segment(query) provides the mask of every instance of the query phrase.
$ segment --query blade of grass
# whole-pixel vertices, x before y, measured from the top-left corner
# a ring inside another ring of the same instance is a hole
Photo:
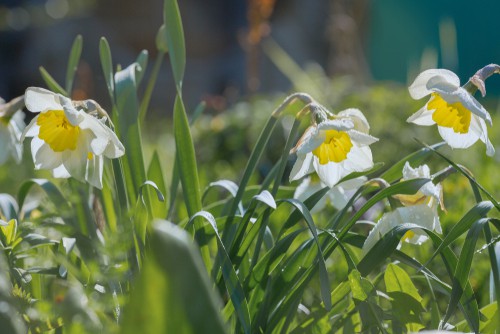
[[[44,67],[40,66],[39,69],[41,75],[46,84],[50,90],[56,93],[58,93],[67,97],[68,97],[68,92],[58,84],[56,80],[46,71]]]
[[[67,93],[71,94],[74,80],[75,74],[77,70],[83,46],[83,39],[81,35],[77,35],[72,45],[68,61],[68,66],[67,64],[65,87]]]
[[[455,310],[464,292],[466,283],[468,282],[468,278],[472,263],[472,259],[475,252],[475,246],[480,233],[484,226],[484,225],[488,223],[488,218],[481,218],[474,223],[469,230],[464,243],[453,278],[451,297],[445,314],[442,320],[441,325],[445,324]],[[477,332],[479,324],[477,322],[472,329]]]

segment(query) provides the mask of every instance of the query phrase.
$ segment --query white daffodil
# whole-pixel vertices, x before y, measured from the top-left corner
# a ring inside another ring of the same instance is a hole
[[[309,127],[290,153],[297,153],[297,158],[290,175],[290,181],[296,180],[315,171],[323,183],[331,188],[342,178],[353,172],[359,172],[367,170],[373,166],[372,154],[369,145],[379,140],[368,134],[369,126],[365,116],[357,109],[347,109],[330,119]]]
[[[115,134],[105,123],[105,118],[97,118],[76,107],[70,99],[42,88],[31,87],[26,90],[25,97],[25,103],[28,110],[39,114],[30,123],[25,129],[22,139],[26,137],[33,137],[31,144],[32,155],[36,169],[50,169],[55,177],[63,178],[71,176],[81,181],[86,181],[95,187],[102,188],[102,181],[104,158],[118,158],[124,154],[124,148]]]
[[[414,224],[422,227],[428,230],[442,233],[439,217],[437,208],[439,204],[443,209],[442,198],[442,188],[440,184],[435,185],[430,181],[420,188],[418,192],[412,195],[398,195],[393,196],[400,201],[404,206],[398,208],[391,212],[384,214],[375,225],[369,234],[362,248],[364,255],[387,233],[396,226],[408,223]],[[431,178],[430,171],[427,165],[423,165],[413,169],[407,161],[403,169],[403,180],[408,180],[418,178]],[[422,230],[418,229],[414,229],[409,231],[403,236],[402,240],[414,244],[421,244],[427,240],[429,236]]]
[[[326,195],[321,198],[311,210],[312,214],[321,210],[329,203],[338,210],[343,209],[359,187],[360,187],[365,183],[367,179],[364,175],[360,177],[356,178],[339,183],[328,191]],[[294,194],[294,198],[304,202],[308,197],[327,186],[315,175],[304,178],[303,180],[297,187]]]
[[[22,146],[20,141],[23,128],[24,130],[24,115],[21,110],[24,104],[22,101],[22,96],[13,100],[8,103],[4,103],[4,100],[0,98],[0,143],[3,143],[0,146],[0,165],[6,162],[9,157],[13,157],[16,162],[20,163],[22,156]]]
[[[492,156],[495,151],[493,146],[488,138],[487,132],[486,121],[490,125],[492,124],[491,117],[482,105],[464,88],[460,86],[460,81],[456,74],[448,70],[442,69],[431,69],[423,72],[418,76],[409,88],[410,95],[415,99],[420,99],[428,95],[432,96],[425,106],[408,118],[407,121],[420,125],[428,126],[437,124],[439,132],[442,137],[448,144],[451,148],[467,148],[472,145],[479,139],[485,143],[487,155]]]

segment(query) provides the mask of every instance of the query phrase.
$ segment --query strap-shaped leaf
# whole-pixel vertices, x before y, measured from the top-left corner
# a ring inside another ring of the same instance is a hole
[[[197,217],[201,217],[208,221],[215,233],[218,246],[218,253],[220,260],[223,277],[230,297],[242,326],[245,333],[250,333],[251,327],[250,315],[247,301],[243,289],[226,250],[220,237],[215,219],[208,211],[201,211],[192,216],[191,221]]]
[[[454,273],[451,297],[445,314],[441,322],[445,324],[456,308],[464,292],[466,284],[468,283],[468,278],[472,263],[473,256],[475,252],[475,246],[480,233],[484,226],[484,225],[488,223],[488,218],[483,218],[476,221],[470,228],[461,251],[457,266]],[[475,324],[474,331],[479,325]]]
[[[71,95],[75,74],[77,70],[83,46],[83,39],[81,35],[77,35],[72,45],[69,57],[68,62],[66,73],[66,91]]]
[[[227,333],[227,329],[221,320],[220,313],[221,302],[213,289],[199,254],[198,248],[192,241],[190,235],[183,230],[168,221],[158,221],[153,224],[149,253],[131,294],[130,301],[125,308],[122,326],[122,332],[126,334],[133,333]]]
[[[164,0],[164,9],[163,14],[165,29],[165,34],[160,34],[160,38],[164,36],[166,39],[171,65],[178,93],[180,95],[184,75],[186,60],[186,53],[185,48],[184,35],[180,13],[177,0]]]

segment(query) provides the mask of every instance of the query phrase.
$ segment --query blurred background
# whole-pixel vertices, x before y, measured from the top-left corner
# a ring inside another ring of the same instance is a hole
[[[206,100],[214,109],[221,109],[243,97],[256,93],[288,92],[294,85],[283,67],[287,62],[276,54],[282,50],[297,66],[322,71],[327,77],[349,76],[359,84],[368,84],[375,81],[394,81],[406,84],[422,69],[433,67],[443,67],[457,72],[464,81],[479,68],[500,58],[500,46],[497,35],[499,24],[496,15],[500,9],[500,3],[496,1],[482,1],[480,5],[466,0],[419,1],[379,0],[183,0],[178,2],[182,13],[187,45],[187,73],[184,88],[188,106],[194,107],[200,100]],[[70,46],[76,35],[81,34],[84,38],[84,49],[74,94],[78,98],[92,97],[96,100],[105,95],[104,84],[98,59],[98,41],[104,35],[110,43],[115,64],[129,65],[143,48],[155,55],[155,34],[162,22],[162,0],[137,1],[131,0],[0,0],[0,96],[7,100],[21,94],[28,85],[43,85],[37,68],[42,65],[58,80],[63,81]],[[153,101],[153,108],[164,108],[166,102],[170,103],[174,92],[168,67],[165,63]],[[494,87],[499,87],[498,80],[492,80]]]
[[[424,102],[411,100],[407,87],[421,70],[442,67],[456,72],[464,83],[480,68],[490,63],[500,63],[500,44],[498,39],[500,2],[489,0],[480,3],[462,0],[420,1],[378,0],[179,0],[186,40],[187,62],[183,91],[188,113],[192,113],[201,100],[208,107],[192,128],[202,185],[218,179],[238,179],[266,119],[286,95],[294,91],[305,91],[334,112],[350,107],[360,108],[370,121],[372,134],[382,140],[372,147],[374,157],[388,166],[421,146],[414,137],[432,144],[441,140],[435,127],[420,127],[406,123],[406,118],[421,107]],[[99,60],[99,38],[105,35],[111,47],[114,65],[128,66],[144,48],[150,52],[149,72],[157,56],[155,38],[162,21],[163,0],[136,1],[129,0],[0,0],[0,96],[7,100],[22,94],[28,86],[45,86],[38,69],[42,65],[59,83],[63,83],[71,45],[77,34],[83,35],[83,52],[72,94],[73,99],[93,98],[109,111],[109,99]],[[172,113],[175,90],[168,62],[164,60],[153,95],[143,134],[147,155],[157,150],[165,167],[171,165],[172,153],[171,121],[159,118]],[[479,178],[500,192],[500,178],[490,178],[500,160],[500,153],[492,159],[485,157],[483,143],[478,143],[468,150],[443,151],[476,172]],[[9,168],[0,168],[0,182],[8,192],[14,193],[18,181],[34,175],[32,163],[16,167],[17,175],[13,178]],[[500,78],[495,76],[487,81],[487,99],[476,96],[492,115],[495,124],[499,108]],[[279,157],[287,127],[285,119],[282,133],[272,140],[260,166],[262,178]],[[495,147],[500,137],[493,126],[488,132]],[[438,159],[433,171],[445,166]],[[29,150],[25,149],[25,161],[30,161]],[[36,176],[47,176],[41,170]]]

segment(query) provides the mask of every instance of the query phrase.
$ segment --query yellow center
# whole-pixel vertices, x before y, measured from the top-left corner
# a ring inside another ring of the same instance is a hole
[[[337,163],[345,160],[353,145],[348,134],[344,132],[340,132],[335,130],[326,130],[326,137],[324,142],[311,152],[319,158],[319,162],[323,165],[329,162],[333,162]]]
[[[460,102],[452,103],[451,104],[446,101],[436,93],[432,93],[432,97],[428,104],[428,110],[435,110],[432,116],[432,118],[439,126],[451,128],[457,133],[467,133],[469,129],[471,118],[471,112],[463,106]]]
[[[414,237],[415,235],[415,234],[412,230],[408,230],[403,236],[401,239],[403,241],[409,240],[410,239]]]
[[[75,150],[80,130],[79,126],[73,126],[66,117],[63,110],[51,110],[39,114],[37,121],[37,124],[40,128],[38,137],[47,143],[54,152],[62,152],[66,150]]]

